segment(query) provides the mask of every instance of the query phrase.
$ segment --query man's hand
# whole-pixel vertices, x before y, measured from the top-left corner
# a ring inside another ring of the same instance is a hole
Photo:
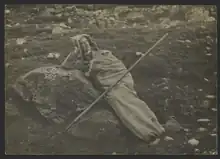
[[[88,77],[90,76],[90,72],[85,72],[85,76]]]

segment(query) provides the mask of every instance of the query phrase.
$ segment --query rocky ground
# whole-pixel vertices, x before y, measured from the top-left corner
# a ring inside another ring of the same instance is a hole
[[[217,43],[216,45],[217,36],[215,16],[215,10],[211,8],[194,7],[190,6],[181,8],[168,6],[147,6],[144,8],[133,6],[129,7],[101,6],[97,5],[95,9],[93,6],[53,5],[31,5],[15,6],[7,6],[5,13],[5,50],[6,88],[15,81],[16,78],[30,70],[41,66],[53,64],[60,64],[73,48],[69,38],[79,33],[87,33],[93,36],[100,47],[110,50],[129,67],[138,58],[135,52],[144,52],[166,33],[169,33],[167,40],[163,41],[156,49],[152,51],[152,54],[144,59],[132,72],[136,85],[136,89],[140,97],[155,111],[161,111],[175,117],[185,129],[182,133],[168,135],[173,139],[166,139],[156,146],[147,148],[142,143],[138,143],[134,146],[130,146],[133,141],[129,140],[126,144],[119,144],[119,141],[113,141],[106,144],[106,140],[98,141],[89,141],[85,139],[74,139],[68,135],[62,135],[56,140],[46,140],[42,143],[34,143],[35,138],[43,138],[45,131],[40,132],[35,130],[42,126],[38,123],[34,122],[31,118],[20,115],[11,104],[10,100],[6,100],[5,108],[6,112],[5,142],[6,154],[216,154],[216,138],[217,134],[216,125],[216,99]],[[57,52],[57,56],[53,57],[50,53]]]

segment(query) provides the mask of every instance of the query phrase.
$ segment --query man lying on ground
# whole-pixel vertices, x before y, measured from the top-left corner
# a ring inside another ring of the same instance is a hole
[[[160,124],[156,116],[153,111],[149,108],[147,104],[138,97],[136,92],[134,88],[134,84],[133,79],[129,72],[116,86],[109,91],[105,97],[105,99],[115,112],[124,125],[134,134],[141,139],[149,143],[157,140],[165,131],[164,127]],[[74,62],[79,66],[80,65],[87,68],[84,74],[96,85],[95,87],[99,89],[105,90],[109,88],[113,84],[117,82],[127,71],[127,69],[123,63],[113,55],[111,51],[105,50],[99,50],[99,49],[93,39],[89,35],[83,34],[71,38],[76,48],[74,57],[78,59]],[[62,64],[65,66],[65,63]]]

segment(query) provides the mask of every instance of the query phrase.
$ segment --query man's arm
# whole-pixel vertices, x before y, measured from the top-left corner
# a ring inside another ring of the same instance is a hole
[[[104,89],[103,89],[101,84],[100,83],[97,78],[97,74],[98,72],[93,69],[93,64],[94,66],[95,59],[94,59],[90,61],[89,68],[87,72],[86,71],[85,75],[97,90],[102,91],[104,91]]]
[[[87,72],[85,72],[85,76],[88,77],[90,76],[93,66],[94,62],[95,59],[92,59],[89,63],[89,67]]]
[[[104,90],[101,84],[97,79],[96,74],[92,73],[91,73],[89,77],[87,77],[95,88],[96,89],[102,92],[104,92]]]

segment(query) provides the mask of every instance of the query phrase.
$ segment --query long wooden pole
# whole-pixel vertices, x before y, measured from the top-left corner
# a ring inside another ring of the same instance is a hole
[[[84,115],[101,99],[103,97],[115,86],[132,70],[145,56],[149,55],[150,52],[162,41],[168,36],[168,33],[167,33],[157,41],[152,47],[148,49],[148,51],[141,56],[125,73],[124,74],[117,82],[113,84],[107,89],[92,103],[82,112],[69,124],[68,125],[65,130],[64,132],[68,131],[72,126],[73,125]]]

